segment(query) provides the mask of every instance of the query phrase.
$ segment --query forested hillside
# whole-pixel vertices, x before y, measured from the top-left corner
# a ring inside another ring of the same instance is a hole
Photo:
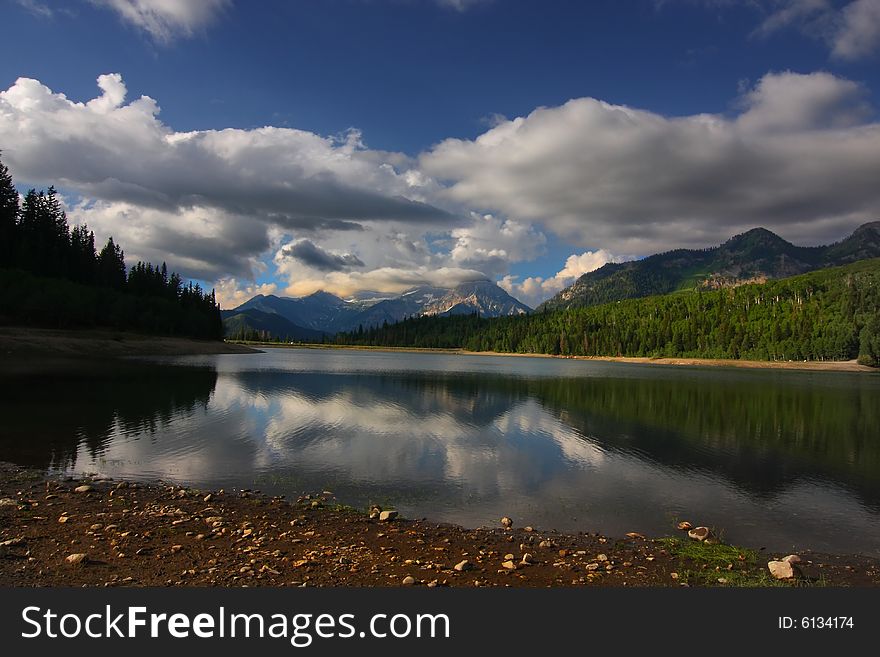
[[[861,226],[845,239],[829,246],[802,247],[790,243],[768,230],[757,228],[733,237],[720,246],[706,249],[679,249],[624,263],[609,263],[594,271],[582,275],[575,283],[541,305],[538,310],[550,310],[595,305],[615,301],[670,293],[681,290],[707,290],[736,286],[744,283],[786,278],[825,268],[845,265],[860,260],[880,257],[880,222],[875,221]]]
[[[96,251],[94,234],[84,225],[70,228],[54,187],[44,191],[29,190],[21,203],[7,168],[0,161],[0,323],[65,328],[107,327],[124,330],[207,339],[222,339],[223,331],[219,308],[212,292],[208,293],[192,283],[184,284],[180,276],[167,271],[167,266],[141,262],[127,269],[122,248],[110,237],[100,252]]]
[[[858,357],[863,364],[880,365],[880,258],[770,282],[709,291],[682,292],[581,308],[540,312],[526,316],[485,319],[473,315],[439,318],[416,318],[379,328],[337,335],[338,344],[448,348],[461,348],[469,350],[583,356],[693,357],[768,360],[848,360]]]

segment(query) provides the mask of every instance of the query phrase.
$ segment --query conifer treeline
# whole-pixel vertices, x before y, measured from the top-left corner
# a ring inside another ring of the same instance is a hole
[[[862,364],[880,366],[880,258],[818,271],[791,278],[707,292],[684,292],[582,308],[486,319],[475,315],[412,318],[398,323],[336,335],[337,344],[437,348],[459,348],[468,350],[582,356],[684,357],[767,360],[847,360],[858,358]]]
[[[96,249],[94,233],[85,225],[70,228],[54,186],[45,191],[29,190],[21,203],[7,167],[0,161],[0,322],[57,327],[84,327],[97,326],[206,339],[223,339],[223,330],[219,307],[213,292],[207,293],[191,282],[185,285],[179,275],[168,272],[165,263],[158,267],[141,261],[127,270],[122,248],[110,237],[99,253]]]

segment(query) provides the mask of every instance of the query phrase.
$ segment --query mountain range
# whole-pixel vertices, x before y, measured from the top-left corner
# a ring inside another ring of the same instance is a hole
[[[346,300],[322,290],[301,298],[288,298],[271,295],[257,295],[234,309],[222,312],[226,336],[230,336],[249,329],[277,337],[308,341],[321,339],[321,335],[331,335],[343,331],[349,331],[394,323],[408,317],[429,315],[440,316],[478,313],[485,318],[529,313],[531,309],[508,294],[496,284],[486,280],[463,283],[452,288],[420,287],[409,290],[399,295],[383,296],[367,293]]]
[[[664,294],[680,290],[713,289],[788,277],[828,267],[843,265],[869,258],[880,257],[880,220],[860,226],[842,241],[827,246],[799,247],[763,228],[756,228],[733,237],[718,247],[699,250],[679,249],[624,263],[609,263],[594,271],[584,274],[573,284],[539,306],[538,311],[589,306],[626,299]]]

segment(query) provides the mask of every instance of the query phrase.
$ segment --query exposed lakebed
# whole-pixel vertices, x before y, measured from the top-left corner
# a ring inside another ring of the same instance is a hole
[[[669,534],[680,518],[717,528],[726,542],[775,549],[880,555],[880,376],[862,373],[743,370],[447,354],[268,348],[265,353],[164,358],[80,378],[74,375],[2,380],[0,458],[55,473],[96,472],[119,478],[174,481],[206,488],[255,488],[272,495],[331,490],[339,501],[364,508],[371,503],[395,506],[404,515],[473,526],[492,525],[504,514],[521,524],[563,531],[598,531],[613,537],[634,531],[649,535]]]

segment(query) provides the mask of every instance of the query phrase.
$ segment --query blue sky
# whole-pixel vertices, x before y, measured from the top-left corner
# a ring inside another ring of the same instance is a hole
[[[369,289],[392,292],[422,283],[443,284],[485,275],[528,303],[536,304],[596,265],[678,246],[709,246],[758,224],[800,244],[837,240],[864,221],[880,217],[880,142],[876,112],[880,79],[880,0],[600,0],[596,2],[504,0],[309,0],[179,3],[162,0],[1,1],[8,54],[0,64],[0,137],[4,160],[21,186],[57,184],[67,195],[71,220],[86,222],[101,236],[114,234],[131,257],[158,260],[218,288],[226,306],[259,291],[298,296],[322,288],[346,295]]]

